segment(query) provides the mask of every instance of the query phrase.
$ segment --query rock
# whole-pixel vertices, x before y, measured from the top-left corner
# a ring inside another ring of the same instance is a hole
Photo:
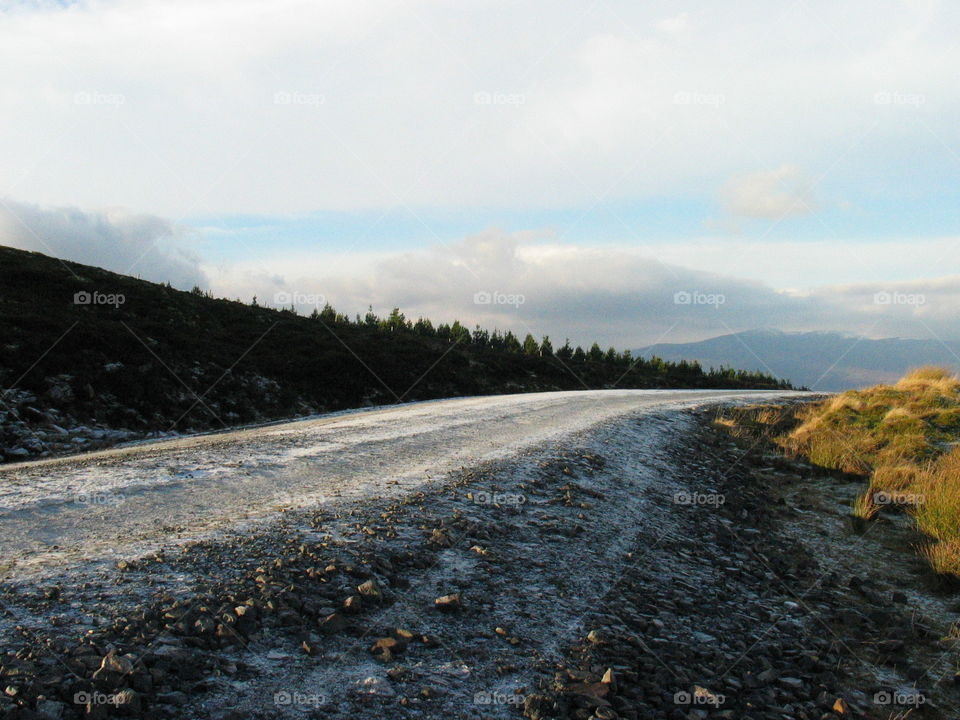
[[[363,606],[361,595],[351,595],[344,600],[343,607],[344,611],[348,613],[355,614],[362,612]]]
[[[93,674],[92,678],[97,685],[104,688],[111,689],[119,687],[127,676],[133,672],[133,663],[129,658],[117,655],[115,650],[111,650],[103,657],[99,669]]]
[[[442,596],[435,599],[434,604],[435,608],[442,612],[453,612],[462,609],[462,598],[460,593],[453,593]]]
[[[393,631],[393,635],[401,640],[405,642],[409,642],[418,636],[414,633],[413,633],[408,630],[404,630],[403,628],[398,628]]]
[[[432,532],[428,543],[432,545],[445,548],[451,546],[452,542],[446,532],[436,527]]]
[[[36,710],[39,715],[44,718],[50,720],[60,720],[66,710],[66,706],[64,703],[46,699],[38,702]]]
[[[114,704],[119,714],[127,716],[135,716],[139,715],[141,708],[141,701],[138,693],[131,689],[123,689],[114,696]]]
[[[178,691],[170,691],[172,692],[159,693],[156,697],[157,702],[179,707],[185,705],[188,701],[188,697],[185,693]]]
[[[379,599],[381,596],[381,592],[377,584],[374,580],[370,579],[358,586],[357,589],[361,596],[370,598]]]
[[[553,704],[548,697],[543,695],[531,694],[525,698],[523,706],[523,716],[532,720],[543,720],[550,716]]]
[[[375,641],[369,650],[380,659],[385,662],[389,662],[397,654],[402,653],[406,646],[406,643],[395,637],[384,637]]]
[[[320,630],[325,633],[330,634],[341,632],[345,629],[347,624],[345,618],[338,613],[333,613],[327,616],[320,622]]]
[[[234,613],[237,619],[236,624],[243,630],[249,630],[255,625],[257,614],[256,608],[250,605],[240,605],[234,608]]]
[[[756,680],[765,685],[774,682],[777,678],[778,673],[774,668],[769,668],[756,675]]]
[[[799,689],[803,687],[803,682],[801,679],[793,677],[781,677],[779,680],[780,685],[790,689]]]

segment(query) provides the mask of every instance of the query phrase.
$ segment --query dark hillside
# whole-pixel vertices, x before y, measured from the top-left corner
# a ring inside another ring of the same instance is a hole
[[[310,317],[187,292],[34,253],[0,247],[0,387],[4,388],[0,410],[0,449],[7,460],[95,447],[147,434],[211,429],[351,407],[452,396],[566,389],[679,387],[775,388],[787,385],[764,374],[729,371],[703,372],[700,365],[636,359],[613,350],[552,348],[548,342],[481,330],[470,331],[459,324],[433,326],[429,321],[409,322],[398,310],[383,320],[372,314],[351,320],[328,307]]]

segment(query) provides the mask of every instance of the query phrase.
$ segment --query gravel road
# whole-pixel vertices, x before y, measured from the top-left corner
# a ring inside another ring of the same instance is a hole
[[[687,409],[718,401],[737,402],[782,397],[789,393],[704,391],[612,390],[463,398],[418,403],[116,449],[74,457],[0,467],[0,555],[7,569],[20,575],[62,565],[131,556],[176,538],[201,537],[210,532],[266,518],[285,508],[318,505],[338,506],[364,497],[398,498],[449,471],[525,451],[610,419],[642,411]]]

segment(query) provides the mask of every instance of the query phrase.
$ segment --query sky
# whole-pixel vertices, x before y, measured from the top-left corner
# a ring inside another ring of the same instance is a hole
[[[196,285],[217,295],[310,309],[323,301],[351,313],[400,307],[406,314],[628,348],[663,342],[685,342],[757,327],[958,340],[960,310],[960,83],[960,5],[935,1],[717,2],[330,0],[110,0],[66,2],[31,1],[0,4],[0,242],[188,289]]]

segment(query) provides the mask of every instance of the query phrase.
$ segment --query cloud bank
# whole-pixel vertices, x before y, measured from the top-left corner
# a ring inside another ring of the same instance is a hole
[[[195,285],[206,287],[209,283],[197,257],[177,244],[179,233],[172,223],[160,217],[117,210],[89,212],[67,207],[58,208],[42,207],[0,198],[0,244],[99,267],[122,274],[136,276],[156,282],[168,282],[179,289],[189,289]]]
[[[772,327],[787,330],[834,330],[874,336],[957,337],[955,318],[960,309],[960,276],[912,282],[883,282],[827,285],[802,293],[776,290],[763,282],[661,262],[638,250],[623,248],[588,248],[554,244],[542,233],[510,233],[492,229],[448,245],[382,256],[347,273],[331,274],[331,262],[307,258],[294,259],[269,274],[240,266],[213,276],[214,291],[231,296],[259,293],[260,302],[270,302],[278,292],[286,305],[297,298],[328,301],[343,312],[364,312],[369,305],[382,315],[397,305],[408,315],[498,328],[584,343],[595,341],[623,348],[662,342],[683,342],[757,327]],[[294,303],[302,313],[311,311],[310,302]]]

